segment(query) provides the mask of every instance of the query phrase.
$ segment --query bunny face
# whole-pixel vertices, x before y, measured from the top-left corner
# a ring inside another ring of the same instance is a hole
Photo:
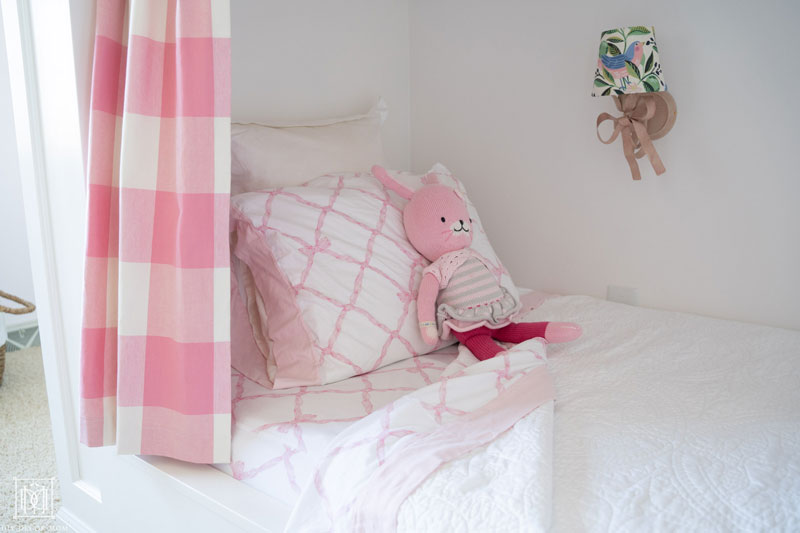
[[[434,261],[444,254],[468,247],[472,241],[472,226],[466,204],[460,193],[451,187],[436,184],[423,186],[415,192],[404,209],[403,216],[405,230],[411,244],[428,260]]]

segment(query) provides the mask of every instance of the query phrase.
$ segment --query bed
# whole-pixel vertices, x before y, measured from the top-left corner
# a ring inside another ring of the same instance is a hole
[[[576,342],[548,346],[548,364],[557,389],[552,442],[552,515],[532,519],[523,508],[503,508],[507,524],[524,531],[549,523],[553,531],[701,530],[706,531],[790,531],[800,529],[800,333],[791,331],[624,305],[584,296],[549,297],[527,317],[531,320],[574,320],[584,327],[584,336]],[[233,463],[217,467],[292,508],[305,485],[312,481],[315,465],[334,436],[354,420],[435,379],[459,355],[452,346],[430,355],[396,363],[374,373],[323,386],[272,392],[233,372],[234,406]],[[501,506],[528,501],[495,489],[481,494],[491,483],[489,467],[478,465],[440,493],[437,514],[449,515],[448,506],[471,493]],[[445,525],[453,530],[470,531],[470,522],[453,515],[445,522],[404,506],[399,514],[400,529],[433,531]],[[517,457],[504,457],[490,467],[527,472]],[[517,425],[538,415],[536,410]]]
[[[515,476],[527,501],[539,494],[548,497],[545,514],[537,518],[556,531],[699,530],[795,531],[799,529],[798,390],[800,333],[613,304],[588,297],[572,296],[551,298],[530,316],[580,322],[585,336],[570,345],[548,346],[548,363],[559,395],[548,421],[545,404],[487,447],[502,452],[514,436],[530,435],[550,423],[550,474],[542,478]],[[86,105],[89,101],[94,2],[74,1],[53,16],[54,6],[13,2],[3,3],[5,39],[9,54],[20,172],[25,193],[27,219],[62,500],[57,517],[77,531],[281,531],[327,445],[366,415],[362,377],[335,383],[335,387],[353,387],[342,406],[351,412],[336,412],[338,423],[305,418],[294,425],[294,401],[303,398],[305,415],[320,415],[326,395],[285,391],[274,404],[278,412],[265,413],[266,390],[233,374],[236,398],[233,465],[196,465],[160,457],[118,456],[111,448],[88,449],[79,445],[76,402],[80,376],[81,283],[83,217],[74,215],[85,200]],[[241,118],[310,116],[349,108],[368,94],[385,94],[390,102],[408,102],[408,42],[407,5],[393,3],[377,9],[331,7],[331,13],[358,17],[359,24],[330,25],[331,17],[308,18],[302,7],[273,18],[274,4],[264,3],[268,17],[247,16],[256,3],[238,3],[239,21],[234,30],[244,44],[256,34],[265,37],[237,47],[238,65],[269,65],[262,69],[238,69],[264,76],[265,84],[242,75],[233,82],[235,111]],[[452,348],[384,368],[409,380],[386,384],[377,375],[367,378],[374,389],[422,387],[406,365],[429,362],[431,381],[458,357]],[[398,165],[410,161],[407,104],[390,123],[385,147]],[[495,454],[498,478],[508,470],[523,470],[533,447],[521,445],[516,456]],[[475,474],[468,484],[450,484],[451,489],[478,499],[492,477]],[[347,78],[329,75],[330,61],[307,61],[307,50],[325,51],[318,57],[342,57]],[[308,47],[284,47],[300,25],[308,25],[308,35],[318,35]],[[373,412],[408,390],[372,391],[369,395]],[[497,493],[504,499],[486,500],[480,510],[497,504],[521,520],[528,518],[508,502],[517,495]],[[376,39],[372,33],[353,34],[350,27],[373,28],[376,35],[386,35],[387,23],[398,39]],[[416,162],[436,155],[441,146],[431,146],[429,153],[415,153]],[[302,427],[305,449],[295,453],[298,428]],[[269,19],[284,31],[264,31],[263,21]],[[400,517],[406,530],[414,518],[405,509]],[[443,492],[436,513],[450,511]],[[355,47],[368,52],[367,57],[343,53]],[[442,467],[454,476],[461,461]],[[331,27],[348,35],[343,39],[327,32]],[[648,275],[641,287],[657,282]],[[305,81],[296,79],[301,63]],[[43,90],[51,86],[65,87],[62,91]],[[467,529],[463,522],[449,529]]]

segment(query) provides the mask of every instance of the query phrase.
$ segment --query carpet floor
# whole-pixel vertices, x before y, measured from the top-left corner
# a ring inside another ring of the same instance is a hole
[[[52,518],[23,518],[18,515],[35,514],[16,505],[23,500],[15,499],[15,494],[20,495],[19,487],[36,488],[45,487],[48,492],[46,496],[49,505],[50,480],[53,479],[52,508],[47,507],[47,514],[54,514],[60,506],[60,497],[43,368],[40,347],[35,347],[7,353],[5,371],[0,389],[0,531],[64,531],[63,524]],[[28,501],[37,497],[35,492],[28,492]]]

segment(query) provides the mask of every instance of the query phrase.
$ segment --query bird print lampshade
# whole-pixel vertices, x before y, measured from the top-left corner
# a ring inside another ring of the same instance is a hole
[[[667,86],[664,80],[656,42],[654,28],[650,26],[633,26],[607,30],[602,32],[592,94],[594,96],[615,96],[638,93],[667,91]]]

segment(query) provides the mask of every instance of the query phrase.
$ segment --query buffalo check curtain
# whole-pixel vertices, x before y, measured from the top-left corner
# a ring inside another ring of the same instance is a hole
[[[228,0],[98,0],[89,132],[87,241],[82,344],[81,441],[90,447],[116,444],[118,453],[162,455],[199,463],[230,461],[229,225],[230,153],[230,8]]]

